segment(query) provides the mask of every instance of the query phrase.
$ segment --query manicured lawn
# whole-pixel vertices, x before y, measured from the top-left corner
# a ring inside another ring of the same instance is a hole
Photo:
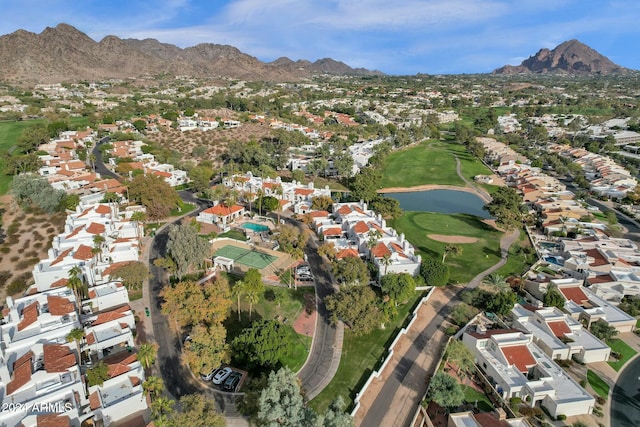
[[[310,402],[311,406],[318,412],[323,413],[332,401],[338,396],[342,396],[350,410],[353,405],[353,400],[374,369],[379,368],[382,359],[386,354],[386,348],[395,337],[414,304],[410,302],[399,308],[399,317],[393,324],[387,325],[386,329],[378,329],[365,336],[354,336],[347,327],[345,330],[342,354],[339,367],[333,379],[323,391]],[[416,293],[416,297],[413,302],[424,296]]]
[[[460,243],[456,245],[463,250],[459,256],[450,255],[446,257],[446,263],[450,269],[450,282],[466,283],[476,275],[498,262],[500,258],[499,240],[503,234],[482,222],[479,217],[463,214],[442,214],[426,212],[406,212],[391,224],[400,233],[404,233],[406,237],[423,257],[427,256],[441,259],[447,243],[436,241],[426,237],[431,234],[457,235],[478,238],[476,243]]]
[[[607,398],[609,393],[610,388],[608,384],[593,371],[591,370],[587,370],[587,380],[590,385],[598,395]]]
[[[531,246],[529,242],[528,237],[525,231],[521,230],[519,239],[510,247],[507,262],[503,267],[496,271],[496,274],[500,274],[504,277],[513,276],[521,276],[532,263],[530,261],[537,259],[535,255],[530,255],[528,257],[520,251],[521,248],[526,246],[530,247]]]
[[[244,242],[248,241],[245,235],[242,231],[236,230],[230,230],[217,236],[220,237],[224,237],[234,239]]]
[[[301,288],[297,290],[293,289],[276,287],[266,287],[258,302],[253,305],[251,319],[249,317],[249,305],[245,299],[241,299],[241,319],[238,321],[237,300],[234,300],[229,318],[224,323],[227,333],[227,342],[229,343],[254,321],[261,319],[277,319],[285,325],[291,343],[286,354],[281,358],[281,363],[295,372],[301,368],[305,361],[311,346],[312,338],[297,334],[292,327],[294,321],[304,308],[304,294],[314,292],[312,288]],[[230,283],[236,282],[232,275],[229,279]]]
[[[461,174],[471,181],[475,175],[488,175],[492,172],[484,164],[467,152],[463,145],[432,140],[428,140],[418,145],[392,153],[387,157],[383,174],[383,179],[381,184],[383,188],[394,187],[408,187],[420,185],[433,184],[464,186],[464,183],[457,174],[455,156],[459,158],[461,166]]]
[[[465,185],[456,172],[456,164],[454,156],[445,148],[450,144],[429,140],[418,145],[389,154],[386,160],[381,184],[382,188],[395,187],[408,187],[429,184],[443,184],[461,186]]]
[[[475,404],[477,401],[477,408],[482,412],[490,412],[494,410],[494,408],[491,402],[487,396],[483,393],[478,391],[472,387],[467,385],[463,385],[465,397],[465,402],[471,404]]]
[[[623,341],[619,339],[614,339],[607,341],[607,345],[614,351],[621,355],[620,359],[614,362],[609,362],[610,366],[618,372],[630,358],[637,354],[637,352]]]
[[[640,319],[638,319],[636,323],[636,328],[640,328]]]
[[[181,216],[194,210],[195,206],[189,203],[185,203],[181,201],[179,203],[179,207],[171,210],[170,215],[171,216]]]

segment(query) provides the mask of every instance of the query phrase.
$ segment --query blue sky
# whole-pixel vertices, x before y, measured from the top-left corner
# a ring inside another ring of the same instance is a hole
[[[96,40],[112,34],[122,38],[153,38],[182,47],[203,43],[229,44],[264,61],[271,61],[285,55],[293,60],[330,57],[353,66],[380,70],[389,74],[445,74],[489,72],[505,64],[516,65],[543,47],[552,48],[564,41],[576,38],[623,66],[640,70],[640,2],[636,0],[208,0],[0,0],[3,18],[0,22],[0,35],[22,29],[39,33],[45,28],[63,22],[74,26]]]

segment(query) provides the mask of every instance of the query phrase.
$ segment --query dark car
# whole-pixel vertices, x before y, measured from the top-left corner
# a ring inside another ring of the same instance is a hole
[[[225,381],[223,385],[224,390],[235,392],[235,390],[239,383],[242,376],[242,374],[238,372],[233,372]]]

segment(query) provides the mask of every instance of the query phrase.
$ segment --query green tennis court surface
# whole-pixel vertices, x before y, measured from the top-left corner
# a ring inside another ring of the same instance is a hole
[[[215,252],[215,256],[220,256],[232,259],[236,262],[253,268],[263,269],[278,259],[276,256],[271,255],[253,250],[231,245],[226,245]]]

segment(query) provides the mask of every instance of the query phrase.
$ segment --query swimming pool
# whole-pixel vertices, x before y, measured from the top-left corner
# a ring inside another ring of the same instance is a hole
[[[251,230],[255,232],[259,232],[268,231],[269,227],[264,225],[248,222],[247,222],[240,227]]]

